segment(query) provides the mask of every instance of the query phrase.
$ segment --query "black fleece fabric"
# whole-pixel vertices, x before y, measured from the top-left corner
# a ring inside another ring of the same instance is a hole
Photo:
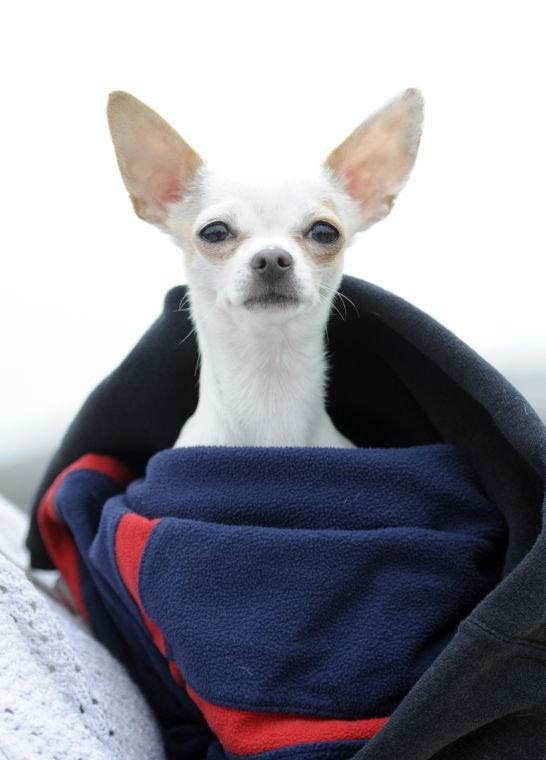
[[[328,397],[329,411],[338,428],[360,447],[399,447],[438,443],[454,444],[470,462],[484,492],[502,514],[507,528],[500,581],[460,623],[453,638],[394,711],[384,728],[354,758],[369,760],[546,760],[546,532],[543,519],[546,487],[546,428],[530,405],[506,379],[444,327],[404,300],[367,282],[345,276],[340,291],[352,301],[343,317],[333,312],[327,331],[331,370]],[[58,473],[85,453],[92,452],[114,456],[142,475],[148,460],[157,452],[173,445],[184,422],[197,404],[197,347],[192,337],[180,343],[190,330],[187,312],[178,310],[186,289],[180,285],[168,293],[163,313],[120,366],[93,391],[67,432],[42,481],[35,502],[28,542],[34,567],[52,566],[39,534],[35,518],[37,503]]]

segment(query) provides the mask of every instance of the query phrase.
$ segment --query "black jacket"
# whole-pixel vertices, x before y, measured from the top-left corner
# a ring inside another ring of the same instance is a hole
[[[384,729],[354,757],[379,760],[546,760],[546,532],[543,526],[546,471],[546,428],[526,400],[493,368],[445,328],[407,302],[369,283],[345,276],[341,290],[355,305],[346,304],[346,317],[333,313],[327,330],[331,369],[328,397],[329,412],[338,428],[359,446],[406,446],[443,441],[459,445],[471,462],[487,496],[496,504],[508,526],[502,580],[460,624],[457,634],[396,709]],[[157,451],[171,446],[197,403],[197,349],[193,337],[181,342],[191,329],[186,311],[177,311],[186,289],[178,286],[167,295],[164,312],[119,367],[91,394],[69,429],[40,486],[35,506],[57,473],[87,451],[114,455],[141,474],[148,459]],[[34,519],[27,539],[34,567],[51,566]]]

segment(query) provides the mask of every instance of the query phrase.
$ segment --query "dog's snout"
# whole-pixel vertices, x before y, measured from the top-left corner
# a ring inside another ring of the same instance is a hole
[[[269,282],[274,282],[287,273],[292,268],[293,262],[293,258],[290,253],[282,249],[267,249],[258,252],[253,256],[250,262],[250,266],[260,277]]]

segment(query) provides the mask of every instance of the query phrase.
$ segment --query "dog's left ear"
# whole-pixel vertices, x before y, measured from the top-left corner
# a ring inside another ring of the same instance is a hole
[[[199,156],[162,117],[135,97],[123,91],[115,91],[109,96],[107,113],[110,130],[121,174],[137,215],[148,222],[163,226],[167,219],[168,205],[181,199],[195,172],[203,162]]]
[[[358,126],[354,132],[328,156],[325,165],[341,182],[348,194],[358,203],[362,224],[360,229],[365,229],[386,216],[389,212],[398,193],[408,178],[415,161],[421,135],[423,118],[423,98],[417,89],[408,89]]]

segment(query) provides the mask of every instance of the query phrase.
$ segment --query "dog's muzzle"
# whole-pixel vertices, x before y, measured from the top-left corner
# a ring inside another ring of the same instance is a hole
[[[296,305],[299,301],[293,280],[294,260],[290,253],[281,248],[263,249],[255,254],[249,263],[252,274],[252,280],[251,291],[243,304],[249,308],[255,308],[271,306],[288,307]]]

